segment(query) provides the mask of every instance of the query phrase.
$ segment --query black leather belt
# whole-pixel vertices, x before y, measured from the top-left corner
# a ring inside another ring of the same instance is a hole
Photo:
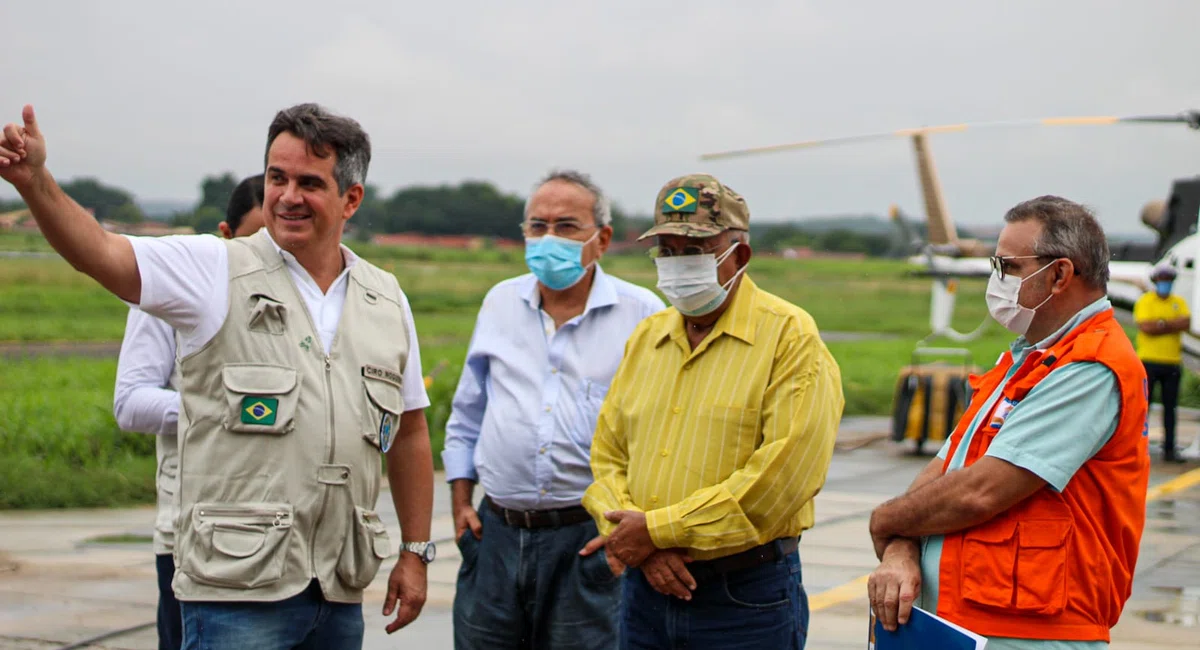
[[[504,520],[507,525],[515,527],[531,529],[566,526],[592,520],[590,513],[583,506],[575,506],[563,508],[546,510],[515,510],[503,508],[495,504],[490,498],[484,497],[489,508]]]
[[[689,563],[685,566],[697,581],[707,580],[737,571],[751,568],[764,564],[774,562],[798,549],[799,537],[787,537],[777,539],[765,544],[732,555],[708,560],[697,560]]]

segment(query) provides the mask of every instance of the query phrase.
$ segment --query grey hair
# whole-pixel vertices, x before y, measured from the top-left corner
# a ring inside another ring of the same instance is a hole
[[[314,103],[303,103],[278,111],[269,128],[267,144],[267,154],[279,133],[289,132],[305,142],[314,155],[323,158],[328,157],[331,148],[335,158],[333,173],[340,195],[356,184],[364,184],[371,156],[371,147],[369,138],[358,122],[350,118],[337,115]]]
[[[1005,214],[1005,222],[1012,223],[1035,220],[1042,225],[1042,231],[1032,246],[1036,255],[1048,257],[1064,257],[1071,260],[1078,275],[1092,288],[1106,289],[1109,278],[1109,264],[1110,253],[1106,237],[1094,214],[1085,206],[1058,196],[1045,195],[1017,204]]]
[[[588,191],[594,197],[593,213],[594,223],[599,226],[607,226],[611,224],[611,202],[600,187],[591,180],[590,176],[581,172],[573,170],[553,170],[537,183],[534,189],[535,191],[551,181],[563,181],[580,187]],[[529,216],[529,200],[525,202],[524,216],[527,220]]]

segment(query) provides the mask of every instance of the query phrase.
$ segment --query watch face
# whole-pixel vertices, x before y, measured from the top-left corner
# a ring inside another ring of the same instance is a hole
[[[429,542],[425,548],[424,556],[424,561],[427,563],[431,562],[435,559],[436,553],[436,548],[434,542]]]

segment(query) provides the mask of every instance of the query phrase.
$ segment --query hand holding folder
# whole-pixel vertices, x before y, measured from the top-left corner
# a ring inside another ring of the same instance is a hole
[[[899,626],[895,632],[890,632],[884,629],[882,623],[876,619],[874,612],[869,610],[869,625],[868,650],[927,650],[931,648],[942,650],[983,650],[987,644],[986,638],[928,612],[914,605],[908,622]]]

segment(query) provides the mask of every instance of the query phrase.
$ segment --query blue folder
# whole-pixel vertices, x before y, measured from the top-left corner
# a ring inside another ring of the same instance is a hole
[[[908,622],[899,626],[895,632],[890,632],[884,629],[882,624],[871,612],[868,648],[875,650],[927,650],[935,648],[939,650],[981,650],[986,647],[986,638],[969,632],[960,627],[933,615],[917,607],[913,607]]]

